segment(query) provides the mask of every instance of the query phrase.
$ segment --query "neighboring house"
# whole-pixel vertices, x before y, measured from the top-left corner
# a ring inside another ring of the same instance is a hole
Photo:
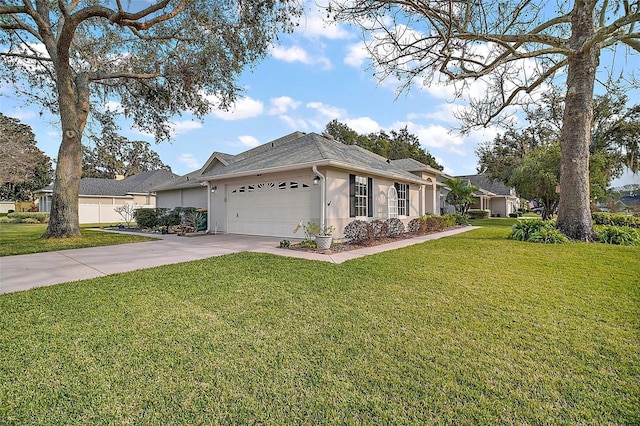
[[[206,207],[208,211],[208,224],[210,232],[273,236],[289,238],[304,237],[298,225],[309,221],[335,227],[334,238],[341,238],[344,227],[355,219],[370,220],[396,217],[406,222],[423,214],[439,212],[439,202],[437,177],[441,172],[412,160],[389,160],[357,146],[343,144],[330,137],[312,133],[295,132],[234,156],[215,152],[200,170],[172,180],[154,188],[157,194],[159,207]]]
[[[0,200],[0,213],[4,214],[15,211],[16,206],[14,201],[6,200]]]
[[[478,175],[466,175],[457,177],[464,180],[468,180],[480,188],[474,195],[476,202],[470,206],[471,209],[488,210],[491,217],[507,217],[520,208],[520,200],[516,193],[515,189],[507,186],[497,181],[491,181],[483,173]]]
[[[214,152],[200,169],[182,176],[175,176],[152,189],[157,192],[156,206],[160,208],[188,207],[203,208],[208,208],[208,195],[207,184],[198,178],[211,171],[230,165],[235,156],[229,154]]]
[[[151,208],[156,207],[156,196],[152,188],[177,176],[170,171],[162,169],[146,172],[125,178],[110,179],[96,178],[82,178],[80,182],[79,200],[79,223],[102,223],[121,222],[123,218],[113,209],[125,205],[132,205],[136,208]],[[34,193],[38,197],[40,211],[48,212],[51,208],[51,199],[54,185],[50,185]]]

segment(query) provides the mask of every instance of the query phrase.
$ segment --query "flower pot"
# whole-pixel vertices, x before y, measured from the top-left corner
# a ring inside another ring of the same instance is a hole
[[[323,249],[328,249],[331,247],[332,239],[332,235],[316,235],[315,238],[316,244],[318,248]]]

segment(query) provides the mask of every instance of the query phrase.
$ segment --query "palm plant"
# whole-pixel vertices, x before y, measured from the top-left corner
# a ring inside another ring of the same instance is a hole
[[[473,184],[468,180],[465,180],[455,177],[444,181],[445,184],[450,190],[446,197],[447,203],[453,205],[457,213],[464,214],[468,211],[469,207],[474,201],[473,193],[479,189],[479,187]]]

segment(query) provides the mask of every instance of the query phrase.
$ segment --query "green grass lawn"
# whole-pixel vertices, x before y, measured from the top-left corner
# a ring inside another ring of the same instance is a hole
[[[578,243],[546,246],[504,239],[513,220],[476,221],[485,228],[336,265],[264,254],[244,253],[54,286],[0,296],[0,424],[388,424],[597,424],[632,425],[640,422],[640,248]]]
[[[0,224],[0,256],[5,256],[62,250],[137,242],[151,240],[152,238],[136,235],[127,235],[86,229],[82,229],[83,238],[50,239],[42,240],[40,238],[46,230],[46,224]]]

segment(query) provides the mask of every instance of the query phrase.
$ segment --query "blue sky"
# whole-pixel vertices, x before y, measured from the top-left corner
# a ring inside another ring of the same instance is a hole
[[[173,119],[174,136],[172,141],[151,146],[176,174],[184,174],[199,168],[214,151],[235,154],[295,131],[322,132],[329,121],[336,119],[360,133],[396,130],[406,126],[410,132],[418,136],[423,147],[433,155],[450,175],[472,174],[476,172],[477,158],[474,151],[479,141],[492,140],[499,131],[495,127],[473,132],[464,137],[451,130],[459,126],[453,115],[455,107],[452,89],[443,86],[419,87],[415,85],[407,92],[396,95],[397,81],[378,82],[370,69],[357,29],[340,26],[327,27],[323,22],[324,13],[308,10],[298,30],[292,35],[283,36],[281,44],[272,50],[268,58],[244,73],[239,83],[245,90],[231,112],[217,111],[208,114],[202,122],[186,113]],[[54,117],[41,116],[38,106],[25,106],[18,102],[6,88],[0,88],[0,112],[19,119],[33,128],[39,147],[55,160],[60,139],[60,132]],[[121,133],[129,139],[153,142],[153,138],[130,128],[123,120]],[[627,175],[621,180],[613,184],[640,183],[640,176]],[[635,57],[625,65],[639,68],[640,61]],[[481,84],[471,90],[482,91]]]

